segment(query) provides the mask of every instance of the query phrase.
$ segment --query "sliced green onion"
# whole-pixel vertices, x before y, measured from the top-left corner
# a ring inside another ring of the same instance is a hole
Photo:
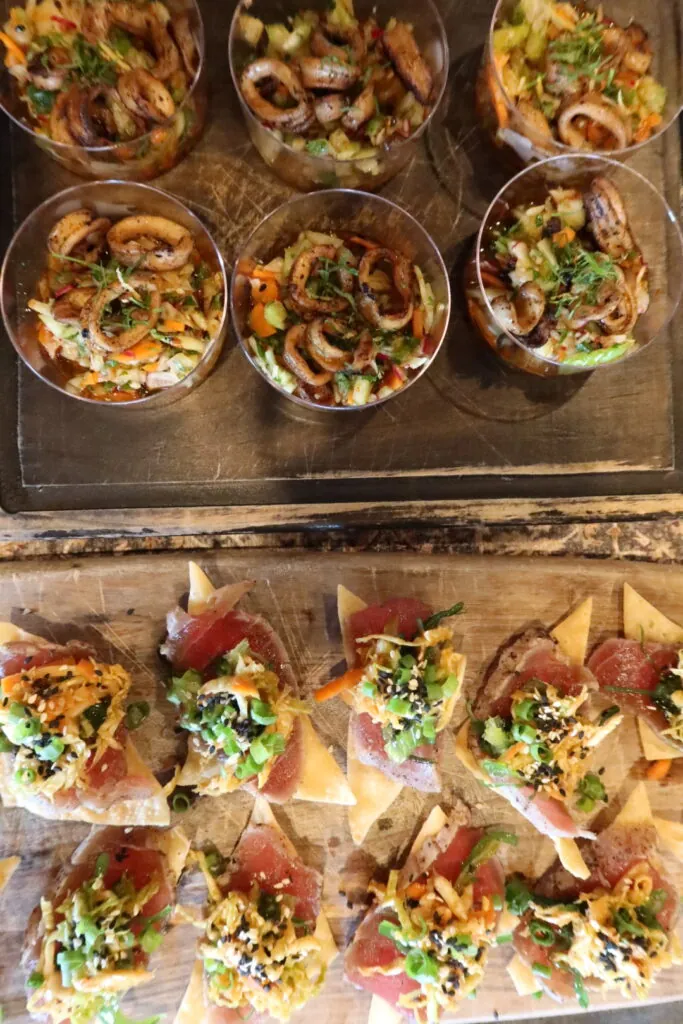
[[[503,911],[504,902],[503,897],[498,893],[494,893],[492,897],[492,906],[495,911]]]
[[[432,703],[440,702],[443,698],[443,689],[441,685],[437,683],[427,683],[426,686],[428,700]]]
[[[213,845],[204,852],[206,866],[210,873],[214,877],[219,877],[225,870],[226,864],[226,860],[217,848]]]
[[[506,883],[506,900],[508,907],[513,914],[520,916],[526,911],[533,898],[532,893],[522,879],[513,875]]]
[[[587,773],[580,781],[577,788],[580,794],[595,801],[600,800],[606,800],[607,796],[605,788],[599,777],[593,773]]]
[[[535,761],[547,764],[552,760],[552,753],[545,743],[535,742],[530,745],[529,750],[532,757]]]
[[[533,917],[528,924],[528,930],[533,941],[538,945],[544,947],[549,947],[555,944],[555,933],[552,927],[546,923]]]
[[[270,704],[259,700],[253,699],[250,703],[249,709],[252,720],[259,724],[266,726],[277,722],[277,715],[273,710]]]
[[[442,685],[443,696],[447,699],[455,695],[459,688],[460,682],[458,676],[452,673],[450,673]]]
[[[368,680],[364,680],[360,686],[360,691],[363,695],[367,697],[372,698],[376,697],[378,692],[377,686],[372,682]]]
[[[405,960],[404,969],[407,976],[420,983],[437,982],[439,975],[439,967],[437,961],[421,950],[417,949],[410,951]]]
[[[412,710],[412,705],[409,700],[398,697],[393,697],[388,702],[387,707],[390,712],[400,716],[406,716],[410,714]]]
[[[170,799],[170,805],[172,810],[178,813],[183,813],[190,809],[193,802],[191,791],[184,789],[176,789]]]
[[[513,709],[513,717],[518,721],[531,723],[534,719],[539,707],[538,702],[530,698],[525,698],[516,704]]]
[[[140,935],[140,944],[144,952],[148,954],[154,953],[159,947],[163,941],[163,934],[151,925],[148,925]]]
[[[12,752],[15,748],[15,747],[0,729],[0,754]]]
[[[73,975],[77,973],[86,963],[86,954],[78,950],[63,950],[57,954],[56,960],[61,972],[63,985],[68,988],[71,987]]]
[[[254,759],[250,752],[243,763],[237,765],[235,769],[235,775],[241,782],[258,774],[261,770],[261,766]]]
[[[428,717],[422,722],[422,735],[425,740],[430,743],[434,742],[436,738],[436,722],[434,718]]]
[[[530,744],[534,743],[537,739],[538,735],[538,731],[531,725],[524,723],[514,722],[512,726],[512,736],[515,741]]]
[[[110,855],[105,852],[98,854],[95,863],[95,876],[99,878],[103,877],[107,872],[110,862]]]
[[[59,736],[52,736],[47,744],[43,746],[36,746],[34,749],[35,756],[41,760],[53,762],[57,761],[64,752],[65,748],[65,743]]]
[[[37,777],[36,772],[33,768],[27,767],[23,767],[16,770],[14,777],[17,782],[22,785],[30,785],[34,783]]]
[[[514,937],[512,932],[500,934],[496,938],[496,944],[501,945],[506,944],[512,942]]]
[[[587,1009],[589,1006],[589,997],[581,974],[575,969],[572,970],[573,977],[574,989],[579,1005],[582,1009]]]
[[[129,705],[127,709],[125,719],[128,730],[133,731],[140,727],[150,713],[150,706],[148,702],[144,701],[139,701]]]
[[[578,799],[576,803],[577,808],[581,811],[585,813],[589,813],[594,809],[595,805],[595,800],[585,796]]]
[[[26,984],[29,989],[38,989],[43,985],[45,980],[44,975],[35,969],[28,977]]]
[[[531,969],[534,975],[547,979],[550,979],[552,975],[552,970],[550,966],[538,962],[534,962]]]

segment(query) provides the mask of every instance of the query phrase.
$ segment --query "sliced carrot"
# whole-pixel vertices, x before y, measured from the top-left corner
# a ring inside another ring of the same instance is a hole
[[[155,372],[159,370],[160,363],[157,361],[153,362],[147,363],[142,366],[142,370],[148,373]]]
[[[187,325],[182,321],[169,319],[162,322],[161,329],[162,331],[170,333],[175,332],[181,332],[185,331]]]
[[[662,781],[668,774],[672,765],[672,759],[662,759],[653,762],[646,772],[647,779],[653,781]]]
[[[415,880],[406,888],[406,895],[408,899],[419,899],[424,896],[427,890],[426,882],[419,880]]]
[[[342,676],[332,680],[324,686],[314,693],[314,698],[316,702],[324,702],[357,685],[364,676],[364,670],[360,668],[357,668],[346,671]]]
[[[365,248],[370,250],[380,248],[379,244],[359,236],[354,235],[349,238],[348,241],[359,245]]]
[[[156,359],[163,351],[163,343],[152,339],[143,339],[135,345],[130,348],[117,353],[112,353],[109,358],[113,361],[120,364],[127,365],[137,363],[144,361],[148,362]]]
[[[576,236],[576,232],[571,227],[567,226],[560,231],[553,234],[552,239],[553,243],[560,248],[562,248],[569,244]]]
[[[414,337],[421,339],[424,334],[424,311],[420,308],[416,308],[413,313],[412,320],[412,332]]]
[[[19,64],[27,64],[27,59],[26,55],[19,45],[5,32],[0,32],[0,40],[6,47],[8,51],[5,58],[5,66],[10,67]]]
[[[41,344],[45,346],[49,344],[53,337],[43,322],[41,320],[38,330],[38,339]]]
[[[523,751],[525,746],[524,742],[518,742],[508,749],[502,756],[502,760],[508,761],[518,753]]]
[[[251,310],[249,319],[251,327],[258,336],[264,338],[271,336],[277,332],[275,327],[269,323],[265,316],[265,304],[261,303],[257,303]]]
[[[256,303],[264,303],[276,301],[280,298],[280,290],[277,280],[257,278],[251,282],[251,292],[252,300]]]
[[[232,693],[259,698],[260,694],[258,688],[248,676],[238,676],[230,681],[229,688]]]
[[[481,271],[481,277],[484,285],[494,288],[506,288],[505,284],[502,279],[492,272],[482,268]]]
[[[634,135],[634,141],[639,142],[644,141],[649,138],[653,131],[661,123],[662,119],[659,114],[653,113],[643,119],[640,124]]]
[[[274,281],[279,282],[280,278],[280,274],[277,272],[261,266],[256,266],[252,269],[245,271],[251,277],[266,281]]]

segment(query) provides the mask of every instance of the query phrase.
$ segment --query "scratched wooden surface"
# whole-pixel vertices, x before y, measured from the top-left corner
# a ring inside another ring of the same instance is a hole
[[[592,562],[411,555],[346,555],[258,552],[209,553],[201,562],[218,584],[250,577],[258,582],[246,606],[267,616],[284,638],[305,695],[326,678],[343,657],[334,612],[336,583],[342,582],[371,602],[397,594],[417,595],[439,608],[459,598],[466,602],[467,614],[458,621],[458,637],[468,656],[467,689],[471,696],[483,666],[509,635],[534,619],[550,625],[588,593],[596,598],[592,642],[620,628],[620,590],[625,577],[672,617],[683,618],[683,575],[679,568]],[[164,615],[186,588],[186,560],[179,554],[0,566],[0,615],[57,641],[79,636],[95,643],[102,657],[120,661],[134,676],[134,697],[149,700],[153,713],[137,735],[139,745],[156,771],[167,770],[178,752],[171,707],[165,702],[161,680],[165,671],[155,652],[163,631]],[[397,862],[435,798],[405,791],[371,833],[361,854],[353,850],[343,810],[298,802],[275,812],[307,861],[325,872],[324,901],[339,946],[343,946],[358,923],[357,896],[373,867]],[[22,864],[2,902],[0,917],[0,991],[7,1024],[24,1024],[26,1018],[17,961],[26,919],[53,872],[88,830],[84,827],[42,821],[18,810],[0,812],[0,856],[21,854]],[[507,854],[507,868],[540,871],[553,859],[550,843],[534,834],[505,802],[467,776],[448,748],[441,801],[446,808],[459,796],[471,805],[475,822],[516,828],[521,844]],[[190,972],[194,937],[191,927],[174,928],[159,957],[155,981],[125,1002],[130,1013],[143,1016],[163,1012],[170,1024]],[[576,1009],[516,997],[504,969],[511,954],[508,946],[493,951],[486,979],[475,1002],[466,1002],[457,1018],[463,1021],[551,1016]],[[248,817],[250,798],[235,795],[197,804],[179,820],[197,843],[211,839],[228,852]],[[612,801],[600,824],[611,819],[643,772],[634,725],[629,720],[599,756],[607,765],[605,782]],[[307,1012],[307,1019],[339,1024],[360,1024],[365,1018],[369,999],[344,985],[339,961],[333,968],[324,993]],[[343,767],[347,711],[341,703],[314,708],[313,722]],[[683,764],[678,763],[665,785],[648,784],[651,800],[659,814],[680,818],[683,792]],[[683,968],[666,973],[653,991],[653,1001],[683,998]],[[203,887],[194,873],[182,884],[181,901],[201,903]],[[680,867],[667,865],[683,885]],[[611,1005],[595,997],[594,1010]],[[349,908],[339,890],[347,892],[354,904]],[[673,1007],[668,1024],[681,1016]]]
[[[451,78],[443,111],[416,160],[383,191],[415,214],[434,237],[452,270],[453,316],[447,344],[427,377],[409,392],[377,410],[341,417],[309,413],[274,395],[230,341],[216,373],[201,389],[169,409],[145,414],[84,408],[51,391],[24,369],[19,372],[17,404],[8,400],[4,412],[4,476],[0,504],[11,511],[161,505],[251,505],[389,500],[550,495],[560,486],[572,494],[642,490],[674,489],[677,438],[671,382],[676,371],[667,339],[648,352],[645,361],[585,377],[546,382],[504,371],[475,338],[463,315],[459,276],[484,208],[510,170],[483,140],[473,120],[472,88],[493,5],[487,0],[440,0],[451,45]],[[225,44],[233,0],[204,0],[214,95],[210,127],[193,155],[157,183],[181,196],[212,227],[230,263],[242,242],[264,215],[292,193],[274,178],[249,143],[229,77]],[[76,180],[39,153],[27,137],[15,131],[12,152],[15,219],[21,219],[41,198]],[[661,142],[645,148],[633,162],[677,203],[679,149],[675,129]],[[678,17],[676,4],[659,4],[644,12],[664,60],[675,36],[668,29]],[[11,382],[12,358],[5,347],[0,354]],[[586,474],[605,473],[601,482]]]

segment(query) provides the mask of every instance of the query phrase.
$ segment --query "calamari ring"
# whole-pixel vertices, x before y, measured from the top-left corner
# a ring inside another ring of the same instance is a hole
[[[310,123],[313,117],[313,112],[302,82],[291,67],[279,60],[264,57],[251,62],[242,73],[240,85],[244,99],[254,114],[265,124],[291,128],[293,130],[304,130]],[[297,106],[290,108],[280,108],[271,103],[260,94],[257,87],[260,83],[269,79],[275,79],[285,88]]]
[[[322,318],[317,318],[308,325],[307,332],[307,341],[309,354],[323,369],[333,372],[338,372],[346,365],[349,354],[342,349],[332,344],[327,340],[326,333],[343,332],[345,326],[334,320]]]
[[[609,131],[615,140],[617,149],[625,149],[631,141],[632,133],[630,125],[619,113],[615,105],[607,102],[598,94],[589,94],[580,100],[568,104],[558,117],[558,133],[562,141],[566,144],[580,150],[591,150],[596,149],[588,141],[582,131],[573,124],[576,117],[585,117]]]
[[[539,285],[533,282],[526,282],[522,286],[514,299],[511,295],[498,295],[491,302],[491,307],[499,323],[507,330],[516,335],[524,336],[529,334],[537,327],[543,316],[545,309],[545,296]]]
[[[317,373],[313,371],[299,351],[307,345],[307,325],[302,323],[295,325],[289,329],[285,337],[283,359],[292,372],[301,380],[310,385],[317,387],[327,384],[332,378],[332,372],[328,371]]]
[[[89,341],[95,347],[105,351],[122,351],[131,347],[144,338],[157,323],[161,304],[161,296],[157,287],[149,280],[138,275],[133,275],[125,282],[118,282],[101,291],[83,310],[81,322],[89,331]],[[132,289],[144,288],[150,295],[150,307],[144,311],[148,314],[145,321],[114,336],[105,335],[101,327],[101,320],[105,307]]]
[[[290,296],[293,303],[300,312],[329,314],[339,312],[345,309],[349,304],[348,300],[342,297],[317,297],[309,294],[306,287],[317,262],[323,259],[334,261],[339,250],[332,245],[317,245],[305,251],[298,256],[291,269],[289,281]],[[341,280],[343,290],[348,271],[342,271],[343,276]]]
[[[84,208],[65,215],[53,227],[48,238],[48,246],[50,253],[59,256],[69,256],[83,241],[93,241],[87,247],[83,259],[87,262],[96,262],[102,250],[106,234],[112,222],[106,218],[96,218],[91,210]]]
[[[343,91],[354,85],[359,79],[361,72],[360,66],[351,64],[345,61],[332,61],[324,57],[301,57],[299,61],[302,82],[305,87],[311,89],[324,89],[332,91]]]
[[[112,254],[123,265],[151,271],[165,271],[179,269],[188,262],[194,247],[194,241],[189,231],[181,225],[164,217],[143,214],[123,218],[108,231],[107,238]]]
[[[163,83],[147,70],[138,68],[121,74],[118,80],[118,92],[121,99],[128,110],[135,115],[139,115],[151,121],[159,123],[165,122],[175,114],[176,105],[169,91]]]
[[[599,176],[593,179],[584,196],[584,203],[588,216],[590,228],[597,243],[602,250],[615,260],[621,258],[634,249],[634,241],[628,226],[628,216],[620,193],[616,186],[606,177]]]
[[[392,331],[401,329],[411,320],[414,308],[412,299],[413,277],[413,269],[409,260],[401,254],[391,249],[378,247],[367,251],[361,259],[358,271],[358,279],[362,295],[358,302],[359,309],[364,318],[374,326],[382,330]],[[391,264],[394,285],[404,303],[403,310],[391,313],[385,313],[380,310],[376,296],[369,282],[376,264],[381,261],[385,261]]]

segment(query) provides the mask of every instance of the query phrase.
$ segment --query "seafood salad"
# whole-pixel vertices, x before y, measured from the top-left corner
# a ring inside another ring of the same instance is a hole
[[[540,145],[556,140],[575,150],[620,150],[644,142],[655,134],[662,124],[668,91],[651,73],[653,50],[646,31],[635,21],[622,28],[606,16],[601,5],[594,12],[583,5],[551,0],[520,0],[509,21],[502,21],[493,33],[492,58],[505,94]],[[491,82],[500,121],[505,121],[505,98],[495,94],[501,87],[492,77]]]
[[[25,7],[13,7],[0,38],[6,49],[5,63],[18,86],[30,127],[56,142],[76,146],[101,147],[132,141],[169,121],[183,103],[197,76],[200,60],[198,45],[187,14],[175,14],[161,1],[135,2],[120,0],[27,0]]]
[[[397,251],[365,237],[337,235],[308,230],[301,233],[295,243],[267,264],[241,268],[251,287],[248,348],[255,363],[283,391],[324,406],[363,406],[386,397],[403,388],[432,357],[439,343],[433,335],[442,320],[443,308],[436,300],[431,286],[419,266]]]
[[[482,284],[497,322],[546,361],[590,367],[621,358],[637,347],[633,332],[639,317],[649,308],[648,267],[632,234],[623,200],[615,184],[605,177],[595,177],[584,191],[565,188],[550,189],[545,201],[511,209],[483,239],[480,268]]]
[[[294,149],[339,160],[372,159],[383,149],[409,137],[425,122],[435,98],[433,72],[415,40],[412,25],[392,18],[386,25],[380,25],[373,16],[361,21],[354,14],[353,0],[334,0],[329,11],[322,15],[313,10],[302,10],[284,23],[266,24],[248,14],[240,15],[239,34],[256,53],[241,71],[240,86],[244,100],[258,120]]]
[[[211,341],[218,335],[223,314],[224,276],[202,260],[189,229],[165,217],[142,214],[125,217],[114,223],[85,207],[68,214],[57,222],[49,235],[47,266],[37,286],[37,296],[27,303],[39,318],[38,339],[45,354],[56,363],[68,392],[92,399],[125,402],[178,384],[197,367]]]

